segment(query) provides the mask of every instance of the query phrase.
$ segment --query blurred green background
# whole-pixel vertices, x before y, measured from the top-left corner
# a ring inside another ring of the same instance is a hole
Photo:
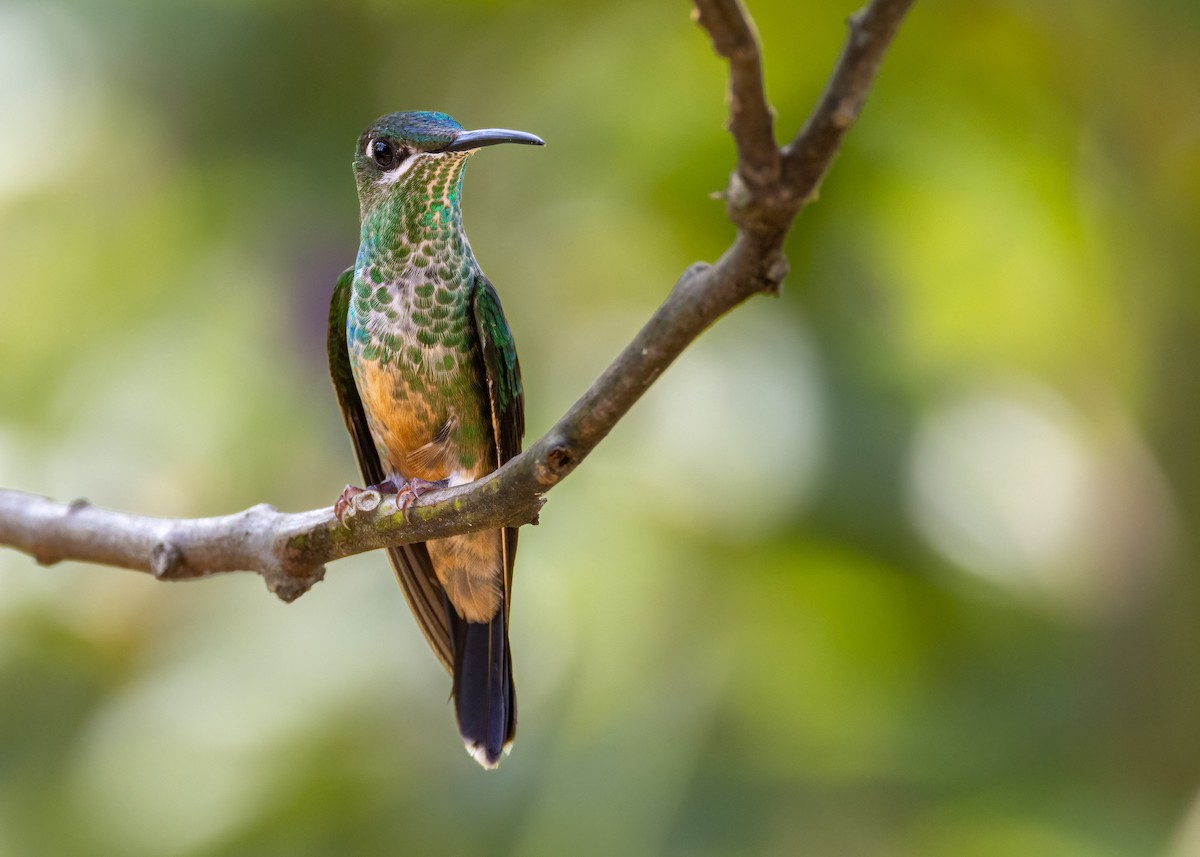
[[[307,597],[285,607],[250,574],[169,586],[135,573],[68,564],[46,570],[10,550],[0,554],[0,855],[216,856],[333,854],[1075,856],[1200,854],[1200,591],[1196,526],[1200,518],[1200,7],[1192,0],[920,0],[890,54],[865,112],[787,247],[793,268],[782,299],[754,299],[691,347],[578,472],[550,495],[540,526],[523,534],[512,623],[522,722],[514,752],[497,773],[483,773],[462,750],[447,699],[448,681],[418,633],[381,555],[341,561]],[[333,281],[355,256],[358,214],[349,160],[359,132],[379,114],[399,109],[444,109],[468,127],[507,126],[542,134],[546,149],[488,149],[469,168],[464,216],[478,259],[502,293],[525,369],[531,438],[540,435],[598,375],[692,261],[716,258],[733,235],[717,201],[733,161],[723,122],[724,67],[682,3],[600,3],[211,0],[0,1],[0,485],[144,513],[212,516],[266,501],[291,511],[329,504],[358,475],[323,365],[324,316]],[[753,0],[781,139],[792,135],[823,86],[854,3]]]

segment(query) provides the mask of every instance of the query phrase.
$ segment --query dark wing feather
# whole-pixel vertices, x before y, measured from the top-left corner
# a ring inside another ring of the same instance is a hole
[[[490,415],[496,443],[497,468],[520,453],[525,427],[521,375],[514,342],[495,289],[482,274],[478,274],[473,295],[473,314],[486,382]],[[505,528],[504,533],[506,557],[505,596],[505,611],[509,610],[512,572],[517,540],[517,528]]]
[[[385,477],[353,377],[349,361],[347,337],[347,322],[354,270],[349,268],[339,278],[334,290],[330,311],[327,345],[330,374],[366,485],[381,483]],[[389,558],[401,587],[419,626],[436,655],[448,671],[453,671],[452,640],[443,590],[438,582],[427,550],[423,542],[388,549]]]

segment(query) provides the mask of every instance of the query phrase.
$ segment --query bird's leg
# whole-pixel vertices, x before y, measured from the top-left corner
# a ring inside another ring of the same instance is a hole
[[[418,498],[428,491],[447,487],[449,483],[449,478],[435,481],[428,481],[414,477],[400,486],[397,496],[397,503],[401,509],[407,510]]]
[[[385,495],[399,495],[402,491],[405,483],[398,481],[397,477],[392,476],[375,485],[364,488],[347,485],[335,502],[333,509],[334,514],[341,525],[346,525],[346,518],[356,510],[355,500],[358,496],[368,492],[375,492],[381,497]]]

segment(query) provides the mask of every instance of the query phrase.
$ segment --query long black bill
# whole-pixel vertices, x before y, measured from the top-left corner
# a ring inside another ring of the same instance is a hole
[[[447,152],[466,151],[503,143],[512,143],[543,146],[545,142],[535,135],[519,131],[500,129],[483,129],[462,132],[453,142],[441,151]]]

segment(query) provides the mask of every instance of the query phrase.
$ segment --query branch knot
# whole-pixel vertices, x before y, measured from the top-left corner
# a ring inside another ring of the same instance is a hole
[[[153,547],[150,554],[150,571],[157,580],[179,580],[189,575],[183,574],[184,564],[184,558],[182,553],[175,545],[165,541],[159,541]]]

